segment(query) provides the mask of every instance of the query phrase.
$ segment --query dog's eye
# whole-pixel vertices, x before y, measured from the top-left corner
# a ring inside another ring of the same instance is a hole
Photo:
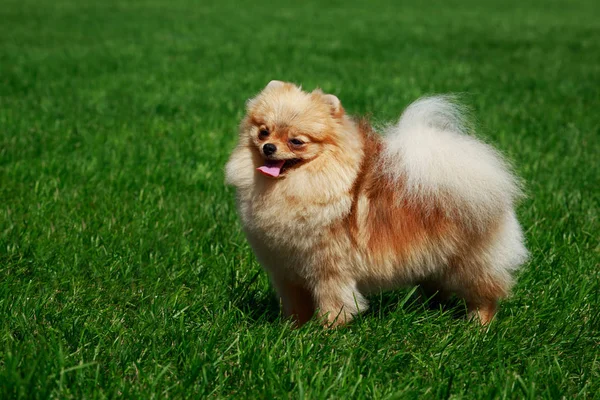
[[[264,138],[266,138],[269,134],[269,130],[266,128],[261,128],[259,132],[259,137]]]
[[[299,146],[304,144],[304,142],[298,139],[295,138],[290,140],[290,143],[296,146]]]

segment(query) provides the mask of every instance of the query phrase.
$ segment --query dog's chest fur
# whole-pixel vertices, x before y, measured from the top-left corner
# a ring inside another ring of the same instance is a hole
[[[264,192],[256,192],[238,197],[238,206],[246,234],[261,264],[272,272],[286,270],[286,272],[304,278],[308,278],[315,273],[315,269],[322,268],[324,260],[329,259],[344,248],[348,242],[348,238],[338,235],[332,235],[332,231],[339,226],[351,210],[352,198],[347,194],[330,198],[329,201],[317,201],[309,194],[301,197],[287,194],[282,184],[280,188],[275,186]]]

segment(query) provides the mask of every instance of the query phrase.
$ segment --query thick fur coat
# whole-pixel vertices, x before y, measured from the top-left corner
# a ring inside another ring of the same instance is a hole
[[[237,188],[237,205],[245,233],[261,265],[266,269],[281,300],[284,312],[301,326],[316,313],[330,326],[346,323],[368,306],[364,295],[382,290],[418,284],[443,294],[455,294],[465,300],[470,311],[485,325],[494,317],[498,300],[508,295],[513,282],[513,274],[527,257],[522,231],[514,213],[515,201],[521,196],[518,182],[501,156],[488,145],[469,135],[459,107],[448,97],[430,97],[419,100],[407,108],[396,125],[389,127],[381,137],[366,123],[357,121],[347,115],[337,97],[317,90],[307,93],[291,83],[273,81],[247,104],[247,114],[240,126],[239,142],[226,166],[226,181]]]

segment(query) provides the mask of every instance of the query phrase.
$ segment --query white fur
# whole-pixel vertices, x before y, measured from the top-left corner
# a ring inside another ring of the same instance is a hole
[[[518,181],[511,173],[509,166],[498,152],[488,145],[469,135],[463,110],[447,96],[436,96],[421,99],[413,103],[405,110],[397,124],[387,129],[385,133],[384,170],[395,178],[404,181],[404,194],[413,200],[425,203],[434,203],[442,208],[450,217],[454,216],[470,223],[475,229],[485,229],[487,223],[513,208],[514,202],[521,192]]]
[[[362,137],[357,125],[344,114],[338,99],[333,95],[312,96],[275,81],[269,84],[264,93],[248,102],[249,111],[260,110],[260,117],[275,126],[293,126],[301,132],[319,132],[327,127],[335,131],[335,145],[323,145],[318,156],[300,167],[289,171],[284,179],[273,180],[257,173],[256,168],[264,162],[251,141],[258,128],[247,119],[242,122],[239,143],[226,167],[226,181],[236,187],[238,208],[246,235],[260,262],[269,273],[288,313],[303,304],[316,307],[332,321],[340,314],[345,322],[368,306],[363,294],[433,279],[442,289],[460,294],[474,308],[481,306],[478,302],[482,296],[493,316],[493,301],[507,293],[513,282],[512,274],[527,258],[522,231],[514,213],[514,204],[521,192],[518,182],[499,153],[469,134],[463,111],[448,97],[430,97],[419,100],[407,108],[396,125],[386,129],[382,154],[367,155],[377,160],[369,167],[374,171],[378,165],[397,187],[388,188],[405,204],[416,204],[415,212],[440,210],[451,220],[443,234],[432,230],[405,236],[398,232],[398,240],[406,240],[406,252],[397,252],[393,245],[370,248],[369,241],[379,230],[369,225],[370,210],[390,204],[369,197],[364,186],[355,198],[351,188],[359,177],[367,136]],[[352,233],[348,223],[354,200],[356,204],[356,232]],[[296,284],[311,293],[299,294],[288,288]],[[411,215],[395,210],[388,217]],[[374,174],[370,179],[382,179]]]

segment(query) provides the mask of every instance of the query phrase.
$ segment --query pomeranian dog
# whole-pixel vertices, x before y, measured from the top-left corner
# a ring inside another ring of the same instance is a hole
[[[460,108],[450,98],[441,96],[420,99],[407,108],[396,125],[389,127],[381,137],[368,124],[349,117],[336,96],[318,90],[308,93],[291,83],[271,81],[262,92],[247,102],[247,113],[240,126],[239,141],[226,166],[226,181],[237,189],[237,206],[246,236],[260,263],[267,271],[281,301],[284,313],[301,326],[316,314],[328,326],[342,325],[367,308],[366,294],[417,284],[443,295],[455,295],[465,300],[469,313],[485,325],[494,317],[499,299],[507,296],[514,282],[513,272],[528,258],[522,231],[514,212],[515,202],[520,196],[520,185],[499,153],[469,134]]]

